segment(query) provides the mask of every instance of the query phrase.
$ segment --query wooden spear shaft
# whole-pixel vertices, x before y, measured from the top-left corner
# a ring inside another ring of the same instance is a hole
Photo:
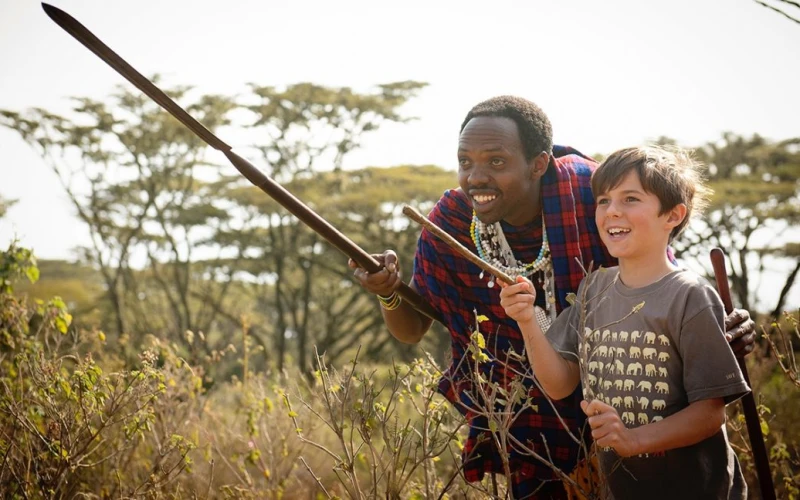
[[[253,184],[274,199],[301,221],[370,273],[379,272],[382,268],[380,263],[274,180],[264,174],[249,162],[232,151],[231,147],[197,121],[173,100],[129,64],[79,22],[64,11],[46,3],[42,3],[42,7],[49,17],[72,36],[182,123],[210,146],[222,152],[239,172]],[[415,291],[406,284],[402,284],[396,291],[402,298],[423,314],[435,320],[440,320],[439,314]]]
[[[770,469],[768,456],[761,428],[760,419],[752,390],[747,394],[741,400],[745,420],[761,493],[761,499],[766,500],[776,500],[776,495]],[[719,247],[711,250],[710,255],[718,290],[724,306],[726,314],[730,314],[733,310],[725,262],[725,255]],[[745,380],[752,389],[744,358],[736,358]]]
[[[436,225],[412,207],[405,205],[402,210],[404,214],[431,232],[468,260],[476,265],[484,271],[492,275],[508,284],[514,284],[515,280],[510,276],[498,268],[484,261],[464,246],[454,238]]]

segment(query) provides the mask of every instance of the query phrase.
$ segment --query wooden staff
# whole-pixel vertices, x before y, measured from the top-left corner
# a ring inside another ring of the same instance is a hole
[[[761,493],[761,498],[765,500],[775,500],[776,496],[770,469],[768,456],[761,428],[760,420],[752,390],[741,399],[745,420]],[[725,262],[725,255],[719,247],[711,250],[710,256],[720,296],[723,302],[726,314],[730,314],[733,310]],[[738,364],[747,383],[752,389],[744,358],[737,358]]]
[[[484,271],[492,275],[508,284],[514,284],[515,280],[500,269],[481,259],[450,235],[444,231],[412,207],[405,205],[402,210],[404,214],[431,232],[468,260],[476,265]]]
[[[382,268],[380,263],[279,184],[264,174],[249,162],[232,151],[231,147],[197,121],[155,85],[136,70],[69,14],[49,4],[42,3],[42,7],[49,17],[72,36],[187,127],[210,146],[222,152],[240,173],[254,185],[274,199],[301,221],[370,273],[379,272]],[[421,313],[435,320],[440,320],[439,314],[416,292],[404,283],[396,290],[399,295]]]

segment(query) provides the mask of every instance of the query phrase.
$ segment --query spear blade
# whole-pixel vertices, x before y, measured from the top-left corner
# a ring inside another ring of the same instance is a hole
[[[222,151],[235,168],[254,185],[274,199],[302,222],[320,235],[347,256],[351,258],[370,273],[377,273],[383,268],[379,262],[279,184],[263,173],[248,161],[233,152],[232,148],[195,119],[154,84],[134,68],[71,15],[58,8],[43,2],[42,7],[45,12],[54,22],[178,120],[213,148]],[[438,313],[414,290],[404,283],[396,290],[400,296],[421,313],[434,320],[441,321]]]

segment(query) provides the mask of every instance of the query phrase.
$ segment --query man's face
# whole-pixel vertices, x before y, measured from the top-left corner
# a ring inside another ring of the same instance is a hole
[[[528,224],[538,215],[541,207],[539,200],[539,179],[546,168],[549,157],[545,154],[541,154],[530,161],[526,161],[516,122],[509,118],[482,116],[471,119],[460,134],[458,152],[460,188],[470,197],[476,214],[483,223],[492,223],[502,220],[514,225]]]

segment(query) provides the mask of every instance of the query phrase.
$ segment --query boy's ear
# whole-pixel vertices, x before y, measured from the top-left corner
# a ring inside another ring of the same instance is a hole
[[[531,174],[533,179],[536,179],[542,177],[546,171],[549,165],[550,158],[550,154],[544,151],[543,151],[529,162],[529,166],[531,167]]]
[[[668,217],[666,223],[670,229],[671,229],[679,225],[685,218],[687,214],[688,210],[686,204],[680,203],[671,209],[668,213]]]

